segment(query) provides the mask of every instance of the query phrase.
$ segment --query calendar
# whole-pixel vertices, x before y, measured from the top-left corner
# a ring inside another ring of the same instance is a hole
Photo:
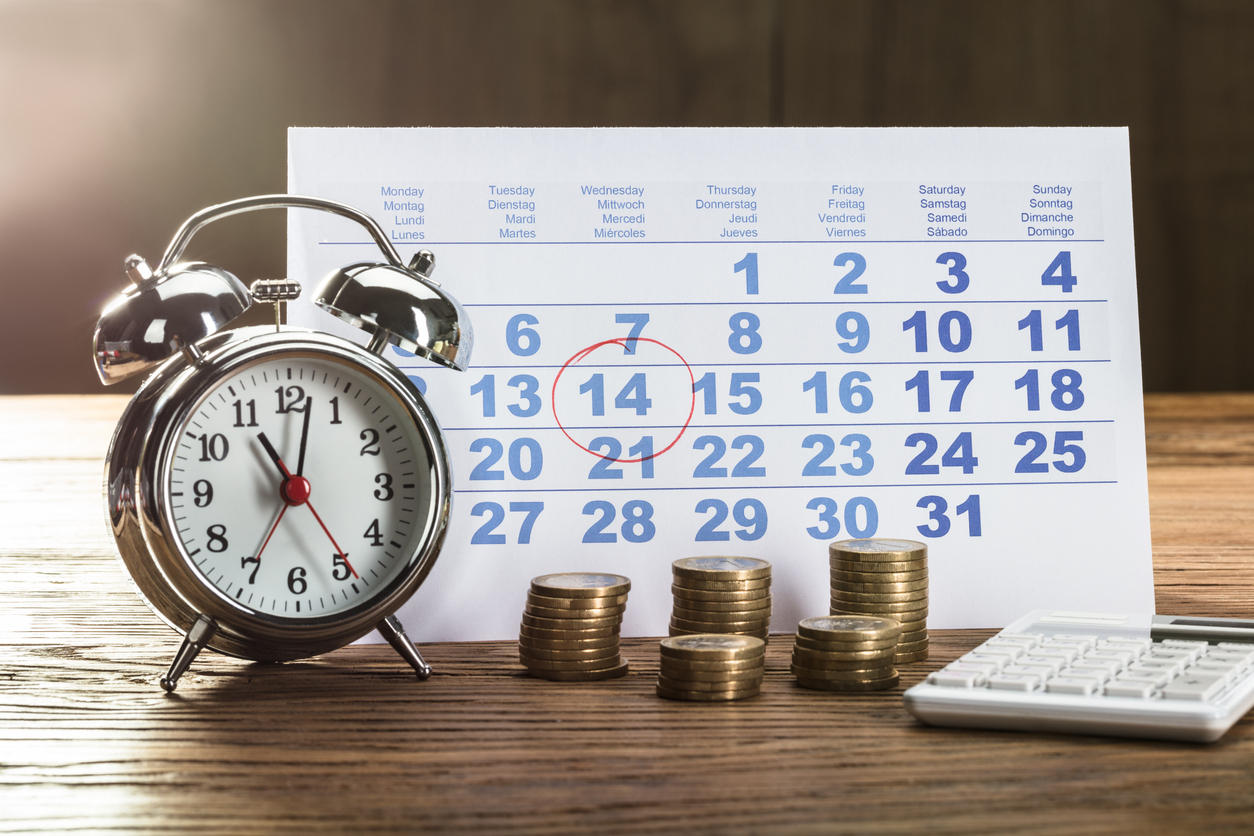
[[[375,217],[405,259],[420,248],[435,252],[435,279],[464,304],[474,327],[474,347],[466,373],[437,367],[392,347],[386,353],[418,385],[440,421],[452,458],[454,495],[448,538],[434,571],[400,616],[422,641],[515,638],[530,577],[556,571],[613,571],[634,581],[623,627],[627,635],[666,635],[672,560],[695,555],[749,555],[773,562],[774,631],[792,632],[799,619],[828,613],[828,542],[874,536],[920,540],[928,545],[932,628],[1001,627],[1027,610],[1154,611],[1127,131],[1123,129],[299,129],[289,132],[289,191],[350,203]],[[349,222],[321,213],[289,212],[289,273],[308,289],[289,309],[288,323],[362,337],[312,306],[309,290],[320,277],[353,260],[378,260],[377,248]]]

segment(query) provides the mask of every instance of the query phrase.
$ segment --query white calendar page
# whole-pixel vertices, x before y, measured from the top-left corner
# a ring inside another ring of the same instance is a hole
[[[466,306],[476,337],[469,371],[460,374],[390,349],[385,354],[417,381],[438,417],[451,452],[455,490],[448,538],[434,571],[400,616],[418,641],[515,638],[529,578],[547,572],[589,570],[622,573],[634,581],[623,633],[666,635],[673,559],[701,554],[753,555],[773,562],[774,631],[793,631],[800,618],[828,613],[828,541],[871,535],[922,540],[930,552],[930,627],[1001,627],[1028,610],[1154,611],[1127,133],[1122,129],[291,129],[289,136],[289,191],[347,202],[375,217],[406,260],[420,247],[436,253],[435,278]],[[311,290],[322,276],[349,262],[383,259],[362,229],[333,215],[289,212],[289,273],[308,288],[288,320],[364,342],[366,337],[311,306]]]

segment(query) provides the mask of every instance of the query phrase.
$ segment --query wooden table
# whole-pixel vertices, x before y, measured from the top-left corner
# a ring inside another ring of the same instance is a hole
[[[867,695],[829,695],[790,685],[787,636],[771,640],[764,693],[755,700],[730,705],[678,704],[652,695],[657,666],[656,640],[625,640],[632,673],[620,681],[570,685],[530,679],[517,666],[513,642],[425,645],[436,676],[417,684],[387,646],[352,647],[301,663],[261,666],[205,653],[170,697],[155,685],[179,642],[134,595],[112,554],[100,500],[102,457],[124,397],[0,398],[0,779],[0,831],[312,832],[378,831],[594,833],[643,832],[881,833],[1254,831],[1254,716],[1211,745],[926,728],[904,713],[899,693],[988,636],[990,631],[934,631],[932,658],[903,668],[901,688]],[[1149,396],[1147,418],[1155,573],[1159,613],[1254,616],[1254,396]]]

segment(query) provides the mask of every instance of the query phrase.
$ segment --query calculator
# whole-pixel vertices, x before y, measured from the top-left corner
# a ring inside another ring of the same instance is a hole
[[[1209,742],[1219,739],[1254,703],[1254,620],[1160,615],[1131,616],[1044,610],[1032,612],[904,693],[905,709],[929,725],[1056,732]]]

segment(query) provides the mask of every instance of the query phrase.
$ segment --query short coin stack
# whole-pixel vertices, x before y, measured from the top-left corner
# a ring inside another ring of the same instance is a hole
[[[596,573],[563,573],[540,576],[532,580],[520,628],[519,647],[520,660],[533,677],[562,681],[588,681],[615,678],[627,674],[628,663],[619,657],[619,637],[622,618],[631,584],[628,578],[619,575]]]
[[[928,612],[927,546],[916,541],[888,539],[856,539],[829,543],[831,582],[831,613],[879,616],[896,620],[901,624],[901,633],[895,663],[902,664],[926,659],[928,654],[926,619]]]
[[[867,691],[891,688],[898,684],[899,678],[894,666],[894,658],[901,629],[898,623],[890,619],[873,617],[834,615],[807,619],[800,622],[792,656],[792,671],[799,685],[810,689],[832,691]]]
[[[692,701],[729,701],[758,696],[765,669],[765,642],[757,637],[723,634],[672,636],[661,641],[660,671],[656,690],[657,696],[668,699]]]
[[[670,636],[694,634],[727,633],[753,636],[767,640],[771,611],[770,583],[771,579],[771,564],[767,561],[753,558],[712,556],[684,558],[673,562],[673,609],[670,627]]]

